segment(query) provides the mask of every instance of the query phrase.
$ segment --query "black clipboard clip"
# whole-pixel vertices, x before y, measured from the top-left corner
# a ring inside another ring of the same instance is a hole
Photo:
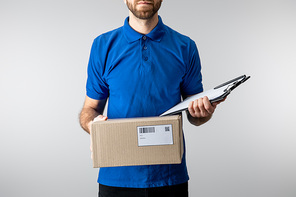
[[[231,92],[233,90],[246,81],[251,77],[249,76],[243,75],[236,78],[226,82],[220,85],[215,87],[214,90],[225,87],[224,92],[225,93],[216,98],[210,100],[211,103],[216,102],[222,100],[228,96]]]

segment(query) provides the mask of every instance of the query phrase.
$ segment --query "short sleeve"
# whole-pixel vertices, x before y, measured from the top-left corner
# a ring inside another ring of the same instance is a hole
[[[106,99],[108,97],[109,93],[109,88],[104,78],[104,72],[105,68],[103,59],[106,55],[102,54],[105,52],[103,50],[99,50],[100,43],[100,38],[98,37],[99,38],[95,39],[92,45],[88,66],[88,71],[87,69],[88,76],[86,86],[86,92],[87,96],[93,99],[100,100]]]
[[[181,90],[182,96],[189,95],[193,95],[199,93],[203,91],[202,78],[201,69],[201,65],[198,50],[194,41],[191,40],[191,43],[189,49],[189,57],[187,62],[186,71],[181,84]]]

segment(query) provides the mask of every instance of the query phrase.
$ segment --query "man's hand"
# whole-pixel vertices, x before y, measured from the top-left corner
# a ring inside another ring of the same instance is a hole
[[[210,119],[216,108],[218,104],[224,101],[225,101],[226,98],[220,101],[212,103],[209,101],[208,97],[204,97],[190,102],[188,108],[188,119],[190,122],[191,123],[198,126],[206,122]]]
[[[216,103],[214,106],[214,104],[212,105],[209,100],[208,97],[204,97],[190,102],[188,108],[188,110],[191,116],[195,118],[205,118],[212,115],[214,112],[216,107]]]
[[[91,130],[91,124],[96,121],[105,121],[109,118],[107,117],[102,115],[98,115],[98,116],[88,123],[88,128],[90,132]]]
[[[100,115],[95,118],[94,119],[94,120],[89,122],[88,124],[88,128],[90,132],[90,134],[91,134],[92,130],[91,132],[91,124],[96,121],[105,121],[109,118],[108,117],[101,115]],[[93,153],[92,144],[92,140],[91,135],[90,136],[90,147],[91,155],[91,159],[93,159]]]

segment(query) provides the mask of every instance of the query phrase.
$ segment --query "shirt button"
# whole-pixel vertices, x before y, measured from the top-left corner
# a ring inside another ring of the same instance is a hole
[[[148,59],[148,57],[145,57],[144,60],[147,61]]]
[[[143,40],[146,40],[148,38],[145,36],[143,36]]]
[[[146,50],[147,50],[147,46],[144,46],[143,49]]]

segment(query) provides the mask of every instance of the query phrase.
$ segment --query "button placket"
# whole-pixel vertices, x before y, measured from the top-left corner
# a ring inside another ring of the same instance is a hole
[[[148,61],[149,57],[148,56],[148,49],[147,44],[148,40],[146,36],[143,36],[142,39],[142,46],[143,44],[142,49],[142,57],[144,61],[144,62]]]

